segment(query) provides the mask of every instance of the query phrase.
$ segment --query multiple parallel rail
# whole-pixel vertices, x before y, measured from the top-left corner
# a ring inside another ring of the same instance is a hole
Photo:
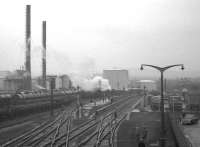
[[[78,147],[94,145],[97,147],[101,145],[104,140],[108,140],[109,144],[113,147],[114,145],[114,135],[117,128],[121,122],[125,119],[126,115],[122,111],[129,105],[134,103],[136,99],[133,99],[133,96],[129,96],[129,97],[119,100],[114,103],[98,109],[93,113],[95,113],[94,117],[84,122],[78,126],[73,126],[72,113],[66,110],[61,113],[55,120],[49,120],[45,122],[41,125],[30,131],[8,142],[2,145],[2,147],[28,146],[32,146],[36,147],[40,146],[45,147],[51,147],[56,146],[60,147],[65,146],[65,147],[78,146]]]
[[[44,140],[50,136],[54,136],[52,135],[57,134],[60,129],[65,123],[68,119],[67,111],[63,111],[59,116],[55,118],[55,120],[50,119],[45,122],[39,126],[33,129],[28,132],[25,133],[20,136],[9,141],[2,145],[2,147],[9,147],[14,146],[12,147],[20,146],[18,147],[25,146],[36,146]]]
[[[64,147],[79,146],[77,147],[86,146],[100,146],[103,141],[106,140],[112,136],[112,138],[109,142],[111,145],[114,144],[114,135],[115,131],[121,122],[121,121],[125,119],[127,114],[122,111],[128,106],[126,105],[131,105],[131,101],[134,101],[129,97],[125,99],[121,101],[121,100],[108,106],[99,109],[98,112],[98,116],[94,119],[90,120],[84,124],[74,129],[72,129],[68,135],[70,136],[68,140],[64,139],[67,134],[57,138],[58,141],[59,139],[59,143],[55,146],[61,147],[66,146]],[[117,113],[118,117],[116,115]]]

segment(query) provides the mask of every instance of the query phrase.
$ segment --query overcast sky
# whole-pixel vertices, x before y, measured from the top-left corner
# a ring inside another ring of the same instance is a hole
[[[26,4],[31,4],[32,22],[31,38],[32,48],[32,71],[33,75],[41,75],[41,32],[42,20],[47,20],[47,69],[48,73],[67,73],[79,70],[87,72],[87,68],[91,72],[100,71],[105,68],[125,68],[130,69],[138,74],[154,74],[153,70],[149,69],[142,72],[138,71],[139,66],[143,63],[159,65],[161,66],[180,63],[185,63],[186,70],[182,72],[177,69],[173,69],[178,76],[196,76],[200,75],[200,64],[199,60],[200,54],[200,0],[42,0],[35,0],[31,1],[23,0],[18,1],[8,0],[6,1],[0,0],[0,70],[13,70],[24,64],[25,55],[25,8]]]

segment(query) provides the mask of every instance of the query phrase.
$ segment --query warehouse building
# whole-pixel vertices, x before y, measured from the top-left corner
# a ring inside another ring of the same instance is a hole
[[[54,75],[47,75],[46,88],[49,89],[50,89],[50,82],[53,77],[53,81],[54,89],[70,89],[72,87],[72,83],[70,77],[67,75],[58,75],[60,76]]]
[[[57,76],[56,79],[55,83],[56,81],[56,89],[70,89],[72,85],[72,83],[68,75],[60,75],[62,76]]]
[[[111,87],[111,89],[120,90],[124,90],[128,89],[129,79],[128,70],[103,70],[103,76],[106,80],[107,78]]]

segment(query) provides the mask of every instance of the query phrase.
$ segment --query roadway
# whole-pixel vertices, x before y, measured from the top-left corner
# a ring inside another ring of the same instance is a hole
[[[139,145],[136,139],[136,130],[140,129],[144,127],[148,130],[148,136],[147,138],[148,142],[154,143],[156,144],[159,139],[160,125],[160,113],[156,112],[150,112],[152,113],[146,112],[135,112],[131,113],[129,120],[124,121],[120,126],[117,136],[117,147],[124,147],[122,146],[131,147]]]

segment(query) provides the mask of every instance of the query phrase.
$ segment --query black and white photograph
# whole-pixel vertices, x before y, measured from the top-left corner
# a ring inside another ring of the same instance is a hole
[[[0,0],[0,147],[200,147],[200,24],[200,0],[194,0],[17,0]]]

